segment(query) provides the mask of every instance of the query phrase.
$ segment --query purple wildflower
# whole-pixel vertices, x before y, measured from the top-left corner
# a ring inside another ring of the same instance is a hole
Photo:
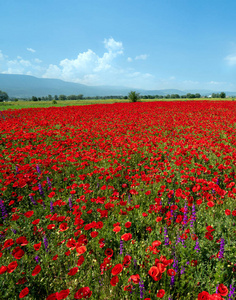
[[[41,174],[41,171],[39,165],[36,165],[36,169],[39,174]]]
[[[38,264],[39,262],[39,256],[36,256],[35,259]]]
[[[120,239],[120,253],[118,254],[122,255],[123,253],[124,244],[123,240]]]
[[[46,252],[48,252],[48,241],[46,235],[44,236],[44,240],[43,240]]]
[[[131,197],[129,193],[128,198],[128,202],[130,205],[131,201]]]
[[[196,220],[196,215],[195,206],[193,203],[192,210],[191,224],[191,227],[193,227],[194,220],[195,222]]]
[[[231,283],[228,297],[228,300],[233,300],[234,298],[234,296],[236,296],[235,290],[236,290],[235,286],[234,288],[232,284]]]
[[[221,240],[219,255],[219,261],[222,257],[223,259],[224,249],[225,241],[222,237]]]
[[[134,267],[136,270],[137,266],[137,261],[138,260],[134,259]]]
[[[69,207],[71,211],[73,205],[72,204],[72,198],[69,198],[68,203],[69,201]]]
[[[32,195],[31,194],[29,195],[31,202],[34,204],[32,205],[37,205]]]
[[[174,255],[174,259],[173,268],[177,273],[178,269],[178,261],[176,257]],[[175,276],[171,276],[171,281],[170,283],[171,289],[174,285],[175,281]]]
[[[139,283],[140,293],[140,299],[142,299],[144,295],[144,292],[145,290],[143,281],[140,279]]]
[[[48,176],[47,178],[48,188],[51,189],[52,187],[51,182]]]
[[[184,211],[183,224],[183,228],[185,224],[186,226],[188,219],[188,215],[187,217],[188,211],[187,206],[185,202]]]
[[[165,245],[168,246],[169,244],[169,242],[168,231],[166,227],[164,227],[164,233]]]
[[[2,199],[0,199],[0,206],[2,213],[2,218],[4,219],[8,216],[7,211],[4,204]]]
[[[196,245],[194,249],[195,251],[196,249],[197,254],[200,250],[200,248],[198,238],[196,241]]]
[[[38,183],[39,191],[40,194],[43,198],[44,196],[44,194],[42,186],[40,182]]]
[[[50,209],[53,214],[54,211],[53,202],[51,200],[50,202]]]

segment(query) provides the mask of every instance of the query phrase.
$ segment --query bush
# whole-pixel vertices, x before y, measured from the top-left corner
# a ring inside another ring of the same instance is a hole
[[[129,98],[131,102],[137,102],[140,97],[140,94],[135,92],[136,91],[132,91],[128,94],[128,98]]]

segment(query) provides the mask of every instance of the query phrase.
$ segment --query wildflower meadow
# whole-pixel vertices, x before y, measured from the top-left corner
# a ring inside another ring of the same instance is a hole
[[[99,299],[103,300],[136,299],[152,300],[157,299],[179,300],[236,299],[236,105],[234,101],[177,101],[173,102],[123,103],[77,106],[5,110],[0,116],[0,299],[58,299]]]

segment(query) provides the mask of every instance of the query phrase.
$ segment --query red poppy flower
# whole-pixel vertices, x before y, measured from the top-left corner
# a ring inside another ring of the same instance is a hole
[[[117,226],[113,228],[113,230],[116,234],[117,233],[121,230],[121,227],[119,226]]]
[[[105,251],[105,255],[108,257],[112,257],[113,255],[113,250],[111,248],[107,248]]]
[[[208,300],[210,296],[208,292],[204,291],[198,294],[198,300]]]
[[[14,261],[12,262],[8,265],[7,270],[8,273],[12,273],[17,267],[18,265],[17,261]]]
[[[113,276],[116,275],[120,274],[122,272],[123,268],[122,264],[118,264],[113,267],[111,272]]]
[[[41,242],[37,243],[39,244],[34,244],[33,246],[36,252],[37,251],[39,250],[41,246]]]
[[[4,248],[6,248],[10,247],[14,244],[14,240],[13,239],[9,239],[5,241],[4,244]]]
[[[165,294],[165,290],[164,289],[160,289],[157,294],[158,299],[159,298],[163,298]]]
[[[49,294],[51,295],[47,296],[46,300],[57,300],[58,293],[52,293],[54,294]]]
[[[75,275],[78,271],[78,267],[75,267],[71,269],[70,270],[68,274],[70,276],[71,276]]]
[[[29,211],[25,213],[24,214],[25,217],[30,218],[34,213],[34,211]]]
[[[124,291],[126,291],[131,292],[133,288],[133,285],[129,284],[131,285],[128,285],[124,287]]]
[[[87,250],[85,246],[79,246],[81,247],[76,247],[76,250],[78,254],[77,255],[77,256],[82,255],[85,251],[86,253],[86,249]]]
[[[28,287],[24,288],[21,292],[20,291],[19,298],[23,298],[28,295],[29,291]]]
[[[93,238],[97,237],[98,234],[100,234],[96,231],[94,231],[90,233],[90,236]]]
[[[225,215],[229,216],[231,213],[232,212],[228,209],[225,210]]]
[[[176,275],[176,271],[173,269],[168,269],[167,271],[167,275],[170,276],[175,276]]]
[[[225,285],[221,284],[218,286],[218,293],[222,296],[226,296],[228,293],[228,289]]]
[[[133,281],[134,284],[138,284],[140,280],[140,275],[138,274],[134,275],[131,275],[128,281],[128,282]]]
[[[83,255],[81,255],[77,262],[77,266],[81,266],[83,264],[84,260],[84,259]]]
[[[22,277],[24,278],[19,279],[16,284],[16,285],[20,284],[24,284],[27,280],[26,281],[26,277]]]
[[[60,228],[59,232],[62,232],[67,230],[68,229],[69,229],[68,225],[65,221],[64,223],[61,223],[59,227],[60,227]]]
[[[1,266],[0,269],[0,274],[3,274],[9,269],[5,266]]]
[[[159,275],[160,272],[156,266],[152,266],[149,271],[150,272],[148,272],[151,277],[155,277]]]
[[[17,247],[13,250],[12,255],[17,259],[21,259],[23,257],[24,253],[24,251],[19,247]]]
[[[116,286],[119,281],[119,280],[118,276],[116,276],[112,277],[112,279],[110,280],[110,284],[113,286]]]
[[[122,235],[121,238],[122,240],[127,241],[132,239],[132,234],[130,233],[126,233]]]
[[[39,265],[37,265],[32,272],[32,276],[36,276],[41,270],[41,266]]]
[[[33,221],[32,222],[33,225],[37,225],[39,223],[40,219],[37,219]]]
[[[48,227],[46,228],[50,230],[55,228],[55,224],[50,224],[47,226]]]
[[[64,299],[70,294],[70,290],[68,289],[64,290],[63,290],[57,293],[57,298],[55,299],[60,300]]]
[[[127,222],[126,221],[125,226],[127,229],[130,228],[132,223],[131,222]]]
[[[58,254],[56,255],[52,258],[53,261],[54,259],[54,261],[58,259]]]
[[[48,196],[49,198],[53,198],[55,196],[55,192],[51,192]]]
[[[16,239],[16,243],[22,245],[20,246],[24,246],[28,244],[29,243],[26,238],[25,236],[22,236]]]
[[[90,298],[92,294],[92,292],[89,287],[85,287],[81,288],[75,293],[74,298],[75,299],[83,299]]]

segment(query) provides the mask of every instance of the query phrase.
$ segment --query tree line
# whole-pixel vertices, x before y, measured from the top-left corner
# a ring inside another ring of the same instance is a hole
[[[97,100],[101,99],[105,100],[106,99],[128,99],[130,98],[128,94],[128,96],[118,95],[100,96],[90,97],[86,97],[82,94],[74,95],[76,94],[68,95],[69,96],[62,94],[60,95],[55,95],[53,96],[51,95],[39,97],[33,96],[30,98],[21,98],[21,100],[36,101],[55,101],[59,100],[63,101],[68,100],[84,100],[97,99]],[[185,95],[174,94],[160,95],[145,95],[139,96],[141,95],[135,92],[134,93],[138,94],[139,98],[146,99],[193,99],[200,98],[202,97],[200,93],[194,93],[196,94],[188,93]],[[19,99],[15,98],[9,98],[8,94],[5,92],[0,90],[0,102],[11,100],[12,101],[16,101]],[[226,96],[225,92],[220,92],[222,93],[213,93],[210,97],[215,98],[226,98]],[[209,97],[209,96],[205,95],[204,97]]]

